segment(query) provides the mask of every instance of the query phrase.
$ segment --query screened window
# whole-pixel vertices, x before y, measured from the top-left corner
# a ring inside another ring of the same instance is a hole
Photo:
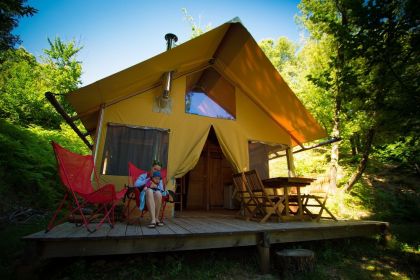
[[[249,161],[250,170],[256,169],[262,180],[263,179],[271,178],[273,177],[288,176],[288,172],[286,152],[287,145],[278,144],[266,143],[258,141],[249,141],[248,144],[249,157]]]
[[[236,109],[235,88],[227,81],[213,68],[208,68],[206,70],[187,76],[187,89],[185,99],[185,109],[186,113],[209,117],[233,120],[236,118]]]
[[[149,170],[154,160],[158,160],[162,163],[163,167],[167,166],[169,135],[169,130],[154,128],[131,126],[115,124],[108,124],[105,145],[103,152],[102,167],[102,174],[107,175],[115,175],[128,176],[128,162],[131,162],[143,170]]]
[[[227,119],[233,120],[235,118],[219,105],[206,95],[206,93],[197,91],[192,91],[186,94],[186,113],[204,116],[216,118]]]

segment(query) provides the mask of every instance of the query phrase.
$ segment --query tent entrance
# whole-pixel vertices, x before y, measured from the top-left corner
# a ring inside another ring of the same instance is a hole
[[[211,128],[208,137],[201,153],[200,158],[195,167],[183,177],[185,190],[183,209],[188,210],[212,211],[226,208],[231,200],[232,178],[233,170],[223,153],[217,140],[216,133]]]

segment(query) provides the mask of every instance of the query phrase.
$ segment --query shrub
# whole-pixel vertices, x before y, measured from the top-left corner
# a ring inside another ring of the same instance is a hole
[[[75,135],[71,136],[71,131],[67,126],[62,126],[62,130],[46,130],[36,126],[28,128],[21,127],[4,120],[0,120],[0,195],[5,198],[0,201],[0,214],[19,207],[26,207],[42,209],[49,209],[55,206],[55,202],[57,198],[61,198],[61,194],[63,190],[59,183],[57,175],[55,158],[49,141],[54,140],[76,152],[82,152],[86,153],[87,148],[84,148],[82,143]]]

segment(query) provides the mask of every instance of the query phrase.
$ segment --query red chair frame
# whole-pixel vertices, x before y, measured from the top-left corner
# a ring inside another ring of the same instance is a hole
[[[116,205],[121,198],[123,198],[127,190],[126,187],[116,193],[115,185],[111,184],[100,186],[98,177],[95,171],[93,155],[80,155],[72,152],[62,147],[55,142],[51,142],[55,154],[59,175],[62,183],[66,188],[66,192],[58,207],[54,213],[47,227],[46,232],[50,231],[55,225],[70,217],[72,215],[77,214],[81,216],[82,222],[79,226],[84,225],[89,232],[95,232],[106,220],[112,228],[115,222],[114,211]],[[88,226],[95,214],[103,211],[104,216],[93,230]],[[97,210],[91,216],[91,218],[87,218],[83,212],[83,208],[88,205],[97,205]],[[67,201],[69,213],[59,222],[55,223],[58,214],[62,209]],[[94,174],[94,178],[98,187],[97,191],[94,189],[91,181],[92,171]]]

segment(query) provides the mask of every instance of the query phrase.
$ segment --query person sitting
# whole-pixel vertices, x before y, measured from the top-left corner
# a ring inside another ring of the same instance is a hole
[[[163,182],[160,171],[161,169],[161,164],[158,162],[154,162],[151,169],[150,173],[144,173],[140,175],[137,179],[134,184],[135,187],[140,188],[141,191],[140,196],[140,208],[141,212],[144,208],[145,203],[150,214],[151,220],[150,224],[147,226],[150,228],[154,228],[157,226],[163,226],[164,224],[158,219],[161,207],[162,199],[162,194],[165,192]]]

